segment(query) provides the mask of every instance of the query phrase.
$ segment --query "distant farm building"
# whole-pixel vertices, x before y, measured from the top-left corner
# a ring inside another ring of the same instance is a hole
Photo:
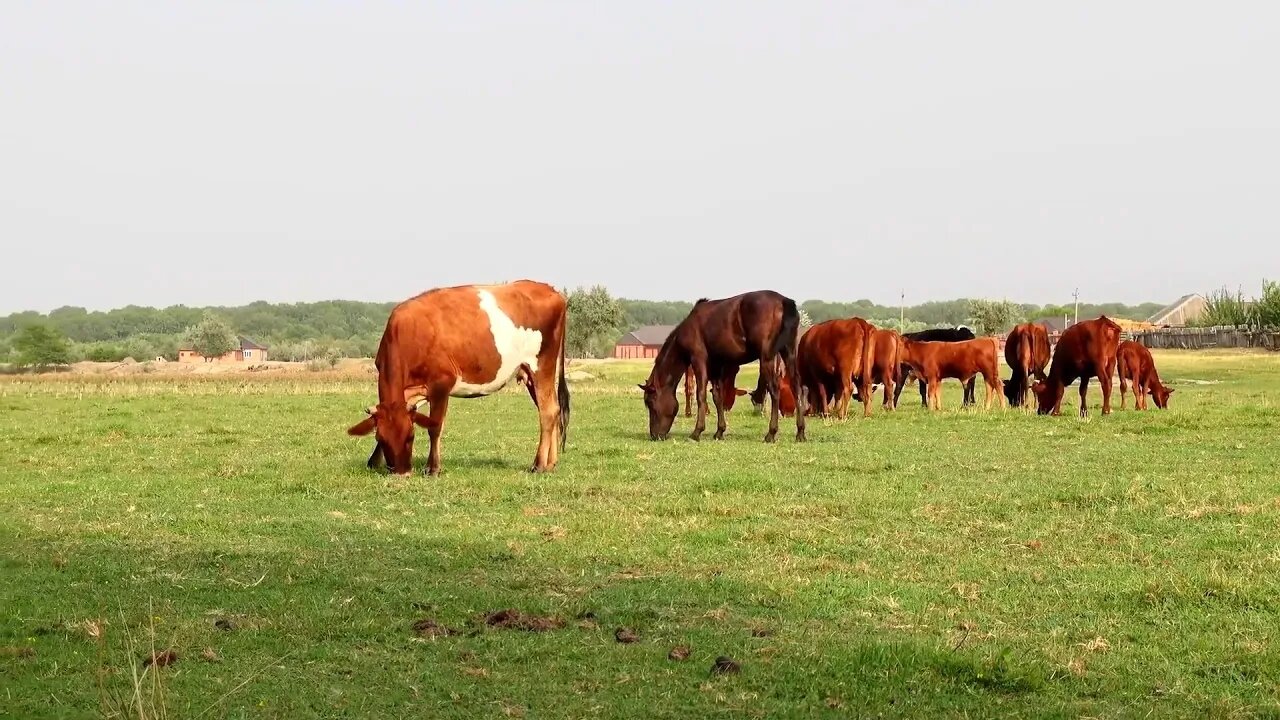
[[[623,336],[616,344],[612,356],[617,359],[650,359],[655,358],[662,345],[674,329],[674,325],[656,325],[637,328]]]
[[[1198,293],[1192,293],[1181,298],[1150,317],[1147,321],[1157,327],[1183,327],[1193,324],[1205,315],[1207,308],[1207,299]]]
[[[1070,324],[1066,318],[1049,317],[1040,319],[1033,321],[1034,324],[1044,328],[1052,343],[1056,341]]]
[[[190,347],[181,347],[178,352],[178,362],[185,363],[217,362],[226,363],[262,362],[266,360],[268,348],[242,336],[237,336],[238,348],[218,357],[207,359]]]

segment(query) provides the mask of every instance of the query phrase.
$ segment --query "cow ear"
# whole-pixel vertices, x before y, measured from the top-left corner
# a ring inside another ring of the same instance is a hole
[[[739,388],[735,388],[735,395],[740,396],[744,396],[749,394],[749,391]]]
[[[367,435],[375,429],[376,425],[376,415],[371,414],[363,420],[347,430],[348,434],[354,436],[363,436]]]
[[[1164,387],[1165,392],[1171,394],[1175,392],[1175,388],[1171,388],[1166,386],[1167,387]]]
[[[649,390],[649,386],[645,383],[641,383],[636,386],[643,391],[647,391]]]

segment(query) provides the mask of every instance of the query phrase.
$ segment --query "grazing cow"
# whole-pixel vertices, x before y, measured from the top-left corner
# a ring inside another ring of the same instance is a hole
[[[744,364],[759,360],[763,382],[772,400],[770,423],[764,442],[774,442],[780,413],[775,358],[781,357],[786,372],[794,376],[799,313],[794,301],[772,291],[756,291],[721,300],[700,299],[685,319],[673,330],[659,351],[649,378],[640,385],[649,417],[649,433],[652,440],[667,439],[677,411],[676,386],[691,365],[695,372],[698,413],[691,439],[698,440],[704,431],[707,412],[706,387],[722,382]],[[722,393],[713,393],[718,415],[715,439],[722,439],[727,428]],[[797,416],[797,441],[805,441],[804,418]]]
[[[830,401],[834,400],[836,416],[845,419],[854,388],[854,378],[863,372],[865,350],[868,338],[875,329],[861,317],[827,321],[811,326],[800,339],[798,350],[799,384],[793,386],[801,391],[796,393],[797,407],[811,403],[819,414],[825,415]]]
[[[719,392],[726,411],[732,410],[737,398],[748,394],[747,390],[738,388],[733,384],[739,369],[733,369],[726,381],[713,388],[713,392]],[[685,418],[692,417],[694,402],[694,388],[696,384],[696,380],[692,365],[686,371],[684,382],[685,404]]]
[[[1151,352],[1143,345],[1134,341],[1125,341],[1119,345],[1117,356],[1117,367],[1122,401],[1121,409],[1125,409],[1127,385],[1132,382],[1135,396],[1135,410],[1147,410],[1146,395],[1150,394],[1158,408],[1167,409],[1169,396],[1175,390],[1164,385],[1160,379]]]
[[[1011,379],[1004,382],[1004,393],[1011,407],[1021,407],[1026,401],[1026,395],[1032,376],[1037,380],[1045,380],[1044,370],[1050,359],[1050,344],[1047,330],[1041,325],[1026,322],[1013,328],[1006,339],[1004,352],[1006,361],[1013,371]]]
[[[976,339],[974,333],[967,327],[961,326],[954,328],[936,328],[903,334],[902,339],[920,342],[959,342]],[[894,395],[894,406],[896,407],[903,389],[912,379],[908,367],[904,364],[898,377]],[[972,380],[964,386],[963,403],[966,407],[974,404],[975,384]],[[926,382],[922,379],[918,379],[918,384],[922,407],[928,407]]]
[[[902,337],[893,330],[873,328],[867,337],[861,372],[861,394],[865,417],[871,417],[872,391],[872,383],[882,383],[884,388],[883,407],[887,410],[894,409],[895,386],[901,367],[900,357]]]
[[[520,375],[540,415],[539,442],[532,468],[535,473],[553,470],[566,440],[570,409],[565,373],[566,300],[553,286],[525,280],[499,285],[471,285],[434,289],[398,304],[391,312],[377,351],[379,403],[366,410],[368,417],[348,430],[349,435],[376,434],[377,443],[368,464],[373,468],[384,455],[390,471],[402,475],[411,473],[414,425],[428,429],[430,440],[427,473],[438,476],[441,469],[440,439],[450,398],[473,398],[494,394]],[[430,404],[427,417],[417,411],[424,402]]]
[[[1103,416],[1111,413],[1110,398],[1121,329],[1116,323],[1103,315],[1096,319],[1080,322],[1068,328],[1058,341],[1046,379],[1032,385],[1038,403],[1037,414],[1060,415],[1065,387],[1080,378],[1081,417],[1087,416],[1086,398],[1089,378],[1097,377],[1102,387],[1103,399]]]
[[[978,373],[982,375],[987,389],[984,408],[990,409],[993,397],[1003,406],[1004,400],[1000,387],[998,352],[998,341],[994,338],[982,338],[959,342],[923,342],[903,339],[900,361],[910,367],[911,371],[925,382],[928,390],[929,407],[936,410],[941,408],[941,381],[953,377],[963,384],[969,384]]]

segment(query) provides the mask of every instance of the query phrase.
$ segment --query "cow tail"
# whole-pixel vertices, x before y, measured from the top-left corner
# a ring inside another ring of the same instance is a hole
[[[561,451],[565,449],[567,441],[567,433],[570,417],[570,395],[566,379],[566,354],[567,330],[562,333],[557,395],[560,408],[559,419],[560,441]]]

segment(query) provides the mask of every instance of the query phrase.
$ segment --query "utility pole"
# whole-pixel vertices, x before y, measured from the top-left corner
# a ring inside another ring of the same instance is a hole
[[[1073,296],[1075,303],[1075,308],[1074,312],[1075,316],[1073,324],[1078,324],[1079,310],[1079,292],[1078,287],[1073,291]]]
[[[900,290],[900,331],[904,331],[905,327],[905,289]]]

